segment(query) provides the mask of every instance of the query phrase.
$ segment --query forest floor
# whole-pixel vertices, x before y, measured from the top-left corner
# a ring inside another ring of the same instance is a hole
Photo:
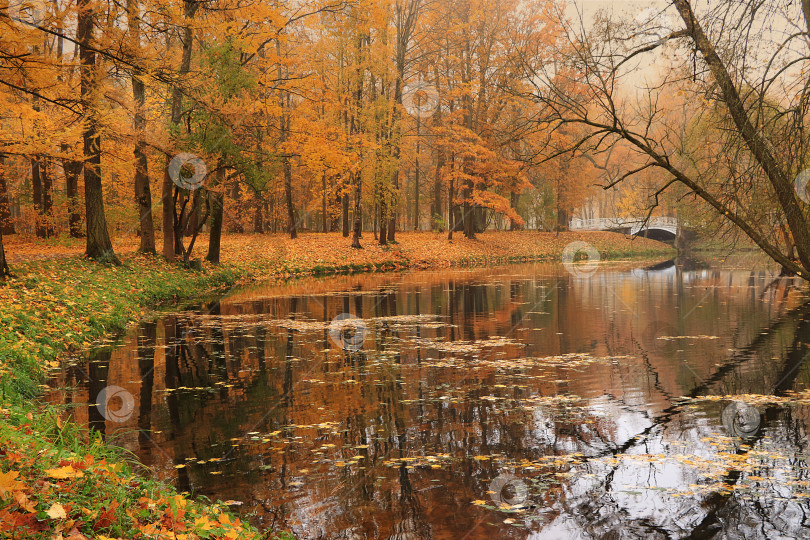
[[[81,256],[84,246],[82,240],[62,239],[39,242],[13,236],[4,240],[13,275],[0,289],[0,392],[3,398],[0,407],[0,538],[25,538],[71,540],[120,538],[149,539],[274,538],[271,534],[259,532],[230,514],[225,504],[196,501],[166,485],[136,474],[132,458],[106,445],[100,437],[65,419],[66,409],[44,404],[40,398],[48,371],[59,367],[64,360],[80,356],[99,339],[121,330],[158,302],[191,297],[253,280],[299,274],[455,266],[533,260],[559,260],[565,246],[577,240],[595,246],[602,259],[672,256],[675,250],[655,241],[610,233],[489,232],[472,241],[459,236],[450,243],[442,233],[398,233],[399,244],[380,246],[366,232],[362,250],[353,250],[341,235],[308,233],[293,241],[282,235],[227,235],[223,238],[221,266],[204,265],[202,271],[193,271],[155,256],[136,255],[137,237],[116,240],[115,247],[124,264],[116,267],[89,261]],[[205,257],[207,237],[199,240],[192,259]]]
[[[493,231],[480,234],[476,240],[468,240],[460,233],[455,233],[453,240],[447,240],[447,233],[419,232],[397,232],[397,243],[381,247],[371,233],[365,232],[361,240],[363,249],[357,250],[350,247],[351,239],[342,237],[339,233],[303,233],[293,241],[285,234],[223,234],[221,262],[239,265],[245,263],[260,263],[266,266],[270,274],[291,269],[307,272],[318,271],[317,267],[362,266],[387,263],[402,267],[421,268],[471,264],[496,263],[528,258],[558,260],[565,246],[574,241],[582,241],[593,245],[604,259],[611,259],[670,253],[672,250],[662,243],[642,238],[636,238],[610,232],[572,232],[554,233],[530,231]],[[85,247],[84,240],[64,237],[44,240],[15,235],[3,238],[9,263],[66,258],[83,254]],[[138,250],[139,237],[132,235],[113,240],[115,253],[125,256]],[[208,236],[202,233],[197,239],[191,258],[204,259],[208,248]],[[159,237],[157,249],[160,254],[162,241]]]

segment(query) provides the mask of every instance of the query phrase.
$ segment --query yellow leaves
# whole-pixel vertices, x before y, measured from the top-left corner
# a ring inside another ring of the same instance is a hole
[[[54,503],[46,512],[49,517],[53,519],[66,519],[67,515],[65,510],[63,506],[59,503]]]
[[[63,466],[57,468],[49,469],[45,469],[45,474],[54,479],[61,480],[61,479],[80,478],[85,474],[81,470],[77,470],[70,466]]]
[[[201,516],[194,520],[194,528],[199,531],[208,531],[215,527],[216,523],[212,522],[207,516]]]
[[[6,473],[0,473],[0,499],[5,499],[13,492],[24,488],[25,484],[22,482],[15,479],[19,476],[19,471],[10,471]]]

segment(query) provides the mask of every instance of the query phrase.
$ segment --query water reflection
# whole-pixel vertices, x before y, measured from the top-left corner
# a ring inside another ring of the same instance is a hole
[[[728,437],[721,423],[726,401],[684,400],[705,395],[773,394],[807,389],[810,309],[797,280],[774,280],[774,273],[665,264],[646,269],[605,269],[587,278],[572,277],[560,265],[526,265],[488,269],[342,277],[252,287],[195,310],[170,314],[130,329],[119,346],[97,350],[88,362],[66,369],[55,385],[73,387],[59,398],[77,404],[73,415],[135,453],[152,471],[188,491],[243,503],[237,508],[259,525],[290,529],[300,538],[804,538],[808,488],[805,459],[808,406],[760,405],[760,428],[747,440]],[[110,420],[92,405],[101,391],[114,383],[134,396],[133,415]],[[344,313],[359,317],[366,328],[357,348],[335,339],[333,320]]]

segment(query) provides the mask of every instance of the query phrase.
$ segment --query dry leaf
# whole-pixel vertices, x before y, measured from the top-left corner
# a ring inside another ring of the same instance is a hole
[[[66,519],[67,515],[65,510],[63,506],[59,503],[54,503],[46,512],[49,517],[53,519]]]
[[[64,466],[52,469],[48,469],[44,471],[49,477],[56,479],[65,479],[83,477],[83,472],[74,468],[70,466]]]

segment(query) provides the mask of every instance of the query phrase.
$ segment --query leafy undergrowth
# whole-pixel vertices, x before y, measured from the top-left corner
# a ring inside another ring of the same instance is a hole
[[[190,500],[168,486],[134,474],[130,460],[119,450],[107,446],[94,434],[87,435],[71,422],[58,422],[59,409],[37,403],[47,370],[58,366],[61,357],[77,353],[143,315],[145,306],[168,300],[193,297],[251,279],[295,274],[451,266],[559,258],[565,246],[574,241],[586,241],[599,250],[601,259],[672,254],[669,246],[645,239],[632,240],[615,233],[484,233],[477,241],[460,238],[449,243],[444,235],[429,233],[399,234],[399,244],[379,247],[367,233],[362,251],[349,248],[349,241],[336,234],[304,234],[296,242],[279,235],[226,236],[223,240],[222,265],[193,271],[155,256],[135,255],[136,242],[129,238],[115,243],[124,264],[118,268],[81,259],[81,243],[69,240],[38,245],[14,238],[6,244],[14,275],[0,290],[0,391],[4,400],[0,414],[0,537],[80,540],[84,538],[268,538],[230,516],[222,506]],[[207,241],[204,237],[197,253],[205,253]]]
[[[0,409],[0,436],[4,442],[2,448],[3,469],[0,473],[0,536],[11,538],[46,538],[68,540],[128,538],[133,539],[230,539],[267,538],[229,514],[224,506],[191,500],[147,478],[134,474],[129,464],[97,436],[87,443],[77,444],[80,434],[75,424],[61,422],[57,415],[22,413]]]

